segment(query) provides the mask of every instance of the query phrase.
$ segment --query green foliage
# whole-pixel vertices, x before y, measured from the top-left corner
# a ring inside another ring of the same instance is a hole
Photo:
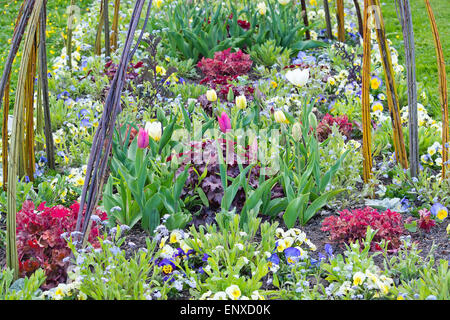
[[[361,103],[355,99],[348,99],[351,101],[346,101],[338,99],[334,104],[331,113],[334,116],[343,115],[347,115],[349,121],[351,122],[356,121],[361,122]],[[328,112],[328,110],[324,110],[324,112]],[[328,104],[323,105],[328,107]]]
[[[293,228],[298,218],[301,225],[305,225],[327,202],[345,189],[329,190],[328,186],[336,172],[340,167],[342,162],[350,150],[346,151],[323,173],[320,163],[319,143],[314,134],[309,134],[311,123],[311,119],[310,115],[312,110],[313,104],[306,104],[306,98],[304,102],[307,107],[303,110],[301,122],[301,139],[294,139],[293,135],[286,132],[284,132],[289,147],[285,148],[281,155],[281,170],[283,178],[282,180],[285,194],[289,203],[283,217],[285,223],[288,228]],[[294,124],[295,120],[292,117],[288,115],[290,122]],[[295,152],[291,151],[292,148]]]
[[[432,269],[434,263],[433,248],[424,260],[419,254],[422,251],[417,248],[417,243],[413,243],[410,237],[404,237],[398,252],[394,255],[390,257],[384,252],[384,266],[385,270],[388,270],[391,276],[397,278],[401,281],[407,282],[416,278],[422,272],[428,269]]]
[[[0,271],[0,300],[34,300],[39,298],[41,291],[39,288],[44,282],[45,278],[45,274],[43,270],[39,269],[33,273],[30,277],[20,278],[13,282],[13,271],[9,269],[4,269]]]
[[[341,189],[347,189],[339,195],[333,203],[341,202],[341,207],[346,207],[353,201],[357,201],[357,184],[363,182],[360,173],[360,168],[362,168],[363,157],[361,151],[361,144],[353,140],[347,141],[339,131],[336,125],[334,125],[328,139],[321,144],[320,152],[321,158],[320,163],[324,170],[328,170],[342,154],[348,150],[350,150],[348,155],[342,160],[341,165],[334,175],[329,186],[332,190]],[[352,197],[347,196],[352,193]]]
[[[153,150],[158,150],[156,143],[151,139],[153,145],[148,151],[138,148],[136,137],[129,146],[120,144],[120,136],[125,137],[125,141],[129,141],[129,134],[126,130],[126,126],[122,126],[113,148],[113,156],[111,160],[111,175],[106,185],[103,197],[103,205],[113,218],[110,223],[120,222],[131,227],[142,219],[142,227],[152,233],[159,223],[162,215],[167,214],[172,216],[166,221],[169,229],[183,228],[190,219],[190,213],[184,210],[184,204],[180,197],[182,189],[187,178],[187,167],[184,173],[175,178],[175,172],[157,164],[153,158],[158,154]],[[173,131],[173,122],[165,131],[158,144],[161,151],[168,142]],[[113,192],[113,185],[117,188],[117,193]]]
[[[196,277],[197,287],[190,293],[195,297],[199,297],[209,292],[209,295],[224,291],[232,285],[237,285],[240,289],[243,296],[250,297],[254,291],[259,290],[262,285],[261,279],[268,273],[266,254],[272,251],[275,245],[274,235],[277,224],[261,223],[261,219],[252,214],[248,216],[248,221],[243,230],[240,226],[240,216],[232,212],[222,211],[216,215],[217,226],[213,225],[201,226],[198,231],[192,226],[189,231],[194,240],[188,238],[185,242],[197,252],[202,252],[208,255],[208,266],[203,268],[208,277],[204,281],[200,281],[195,273],[191,272],[186,262],[184,267],[188,275],[192,274]],[[255,237],[260,230],[260,239]]]
[[[282,47],[276,46],[274,40],[269,40],[261,44],[257,44],[252,47],[249,53],[253,61],[254,61],[258,64],[263,65],[267,67],[271,67],[275,64],[279,64],[282,68],[290,63],[291,49],[285,49]]]
[[[203,6],[193,6],[184,2],[179,2],[167,10],[166,27],[168,28],[167,35],[167,40],[173,56],[180,55],[186,59],[192,59],[196,62],[201,56],[212,58],[215,52],[224,50],[231,47],[238,47],[244,40],[250,36],[253,30],[243,33],[237,28],[230,28],[231,37],[228,37],[227,25],[228,17],[228,13],[223,10],[221,3],[216,9],[213,5]]]
[[[181,77],[188,78],[195,78],[199,77],[195,69],[195,60],[191,58],[187,59],[170,58],[170,59],[167,64],[169,64],[168,65],[167,69],[171,67],[175,68],[177,71],[177,75]]]
[[[197,99],[202,95],[206,93],[207,89],[207,87],[205,86],[192,83],[188,83],[180,84],[177,83],[170,86],[169,91],[173,92],[174,96],[178,96],[181,95],[181,97],[185,102],[189,99]]]
[[[420,201],[421,205],[411,207],[411,212],[417,216],[418,216],[418,210],[425,205],[431,205],[438,202],[446,206],[450,206],[450,201],[447,190],[450,188],[450,179],[441,180],[440,177],[435,176],[429,168],[419,171],[418,177],[411,178],[409,170],[405,171],[401,167],[397,165],[388,173],[393,179],[393,184],[386,186],[385,196],[391,198],[395,197],[400,198],[406,197],[411,201]]]
[[[31,182],[23,182],[23,180],[17,183],[16,202],[16,206],[18,209],[22,207],[23,202],[28,199],[30,192],[34,192],[33,187],[33,183]],[[0,211],[2,212],[6,212],[7,202],[7,192],[2,189],[0,191]]]
[[[264,17],[259,14],[255,3],[247,2],[243,10],[238,10],[230,0],[228,7],[221,3],[216,6],[208,2],[200,3],[195,6],[182,2],[177,3],[167,10],[165,26],[167,30],[167,41],[173,56],[181,56],[187,59],[192,58],[195,62],[201,57],[212,58],[215,52],[231,48],[251,48],[255,45],[259,45],[273,39],[275,45],[284,49],[292,49],[287,54],[326,45],[322,42],[310,40],[304,42],[303,37],[306,30],[301,21],[301,11],[299,6],[282,6],[277,3],[268,3],[269,7]],[[249,28],[242,28],[237,22],[241,19],[248,20]]]
[[[76,281],[82,279],[79,290],[89,298],[97,300],[140,300],[151,299],[154,290],[159,290],[162,298],[166,298],[166,288],[161,278],[160,271],[155,262],[159,255],[156,249],[156,242],[146,239],[147,248],[136,252],[128,259],[127,259],[125,250],[120,249],[126,238],[121,237],[122,233],[120,226],[115,229],[116,233],[112,235],[112,241],[100,239],[100,250],[90,247],[89,252],[82,253],[77,251],[71,242],[67,243],[72,250],[77,264],[73,271],[69,276]]]
[[[450,271],[448,267],[449,260],[440,259],[437,269],[431,268],[427,268],[420,270],[419,277],[407,282],[402,280],[402,287],[399,287],[399,293],[404,299],[431,300],[448,300],[450,297]]]

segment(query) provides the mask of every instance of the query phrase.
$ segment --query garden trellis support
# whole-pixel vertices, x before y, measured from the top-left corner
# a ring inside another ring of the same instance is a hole
[[[393,137],[396,160],[404,169],[408,169],[408,163],[402,128],[399,107],[399,101],[397,93],[390,49],[387,42],[386,33],[379,0],[370,0],[370,9],[369,13],[375,20],[375,29],[377,36],[377,41],[385,75],[386,90],[388,103],[393,131]]]
[[[370,112],[370,103],[369,99],[370,93],[370,86],[371,54],[371,38],[368,17],[369,19],[369,4],[370,0],[364,0],[364,11],[363,34],[363,56],[362,79],[362,125],[363,141],[362,145],[363,153],[363,178],[365,183],[368,183],[370,179],[372,170],[371,134],[372,126]]]
[[[32,68],[32,57],[33,49],[36,45],[36,33],[44,0],[35,0],[25,34],[23,50],[23,55],[20,66],[15,101],[11,138],[11,147],[8,162],[8,177],[9,177],[7,189],[7,266],[14,271],[14,277],[17,278],[19,270],[18,261],[16,239],[16,214],[17,210],[16,203],[16,188],[20,166],[19,159],[19,155],[23,149],[23,142],[24,118],[27,106],[27,98],[25,95],[27,82],[26,79],[30,77],[30,68]],[[34,74],[32,74],[32,80],[34,83]]]
[[[332,40],[333,38],[331,23],[330,13],[329,8],[328,0],[323,0],[324,9],[325,15],[326,25],[327,35],[328,39]]]
[[[437,63],[438,65],[439,87],[440,98],[442,114],[442,179],[445,179],[450,169],[449,158],[449,151],[450,147],[449,145],[450,141],[449,134],[449,122],[448,105],[447,86],[446,73],[444,57],[443,56],[443,52],[436,23],[432,9],[429,0],[424,0],[426,5],[429,18],[432,30],[435,46]]]
[[[40,86],[41,92],[39,93],[42,97],[43,110],[44,116],[44,131],[46,147],[46,152],[48,164],[49,168],[55,170],[55,165],[54,146],[51,125],[50,104],[49,100],[48,77],[47,59],[46,40],[46,27],[47,15],[46,11],[47,5],[47,0],[45,0],[41,12],[39,32],[39,76]]]
[[[345,34],[344,15],[344,0],[336,0],[337,9],[336,10],[337,17],[338,33],[338,41],[343,42],[345,41]]]
[[[131,50],[133,39],[138,25],[145,0],[137,0],[135,4],[121,58],[118,68],[112,81],[108,93],[104,106],[104,110],[93,139],[91,150],[87,166],[85,179],[82,191],[79,211],[77,220],[76,229],[78,237],[75,236],[77,249],[84,245],[90,228],[91,222],[90,218],[97,204],[102,190],[105,173],[112,145],[112,137],[115,125],[117,115],[121,110],[121,96],[123,87],[125,83],[125,79],[127,68],[142,39],[150,14],[152,4],[152,0],[149,1],[147,12],[143,27],[135,47]]]
[[[304,24],[306,28],[310,27],[309,26],[307,11],[306,4],[305,0],[301,0],[302,13],[303,19]],[[310,40],[311,38],[310,32],[309,29],[306,30],[305,37],[306,35],[306,40]]]
[[[409,139],[409,151],[410,171],[411,177],[417,177],[419,168],[419,154],[418,131],[417,91],[416,78],[415,55],[414,34],[413,29],[411,12],[409,0],[396,0],[396,5],[399,5],[400,18],[400,22],[402,26],[407,74],[408,93]]]
[[[5,94],[5,106],[3,112],[2,142],[2,149],[3,155],[2,159],[3,173],[3,187],[6,191],[6,186],[8,174],[7,172],[8,164],[8,124],[9,102],[9,86],[11,70],[13,62],[16,56],[31,14],[34,6],[34,0],[26,0],[23,4],[19,13],[16,25],[12,39],[11,49],[10,50],[4,66],[4,70],[0,82],[0,108],[2,104],[3,97]]]

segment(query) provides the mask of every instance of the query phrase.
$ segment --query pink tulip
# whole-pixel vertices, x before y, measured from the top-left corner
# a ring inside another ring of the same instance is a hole
[[[143,128],[139,128],[138,137],[138,139],[137,143],[139,148],[144,149],[149,145],[149,136],[148,132],[144,129]]]
[[[221,131],[225,133],[230,130],[231,130],[231,121],[227,114],[224,112],[223,111],[220,117],[218,117],[219,126]]]

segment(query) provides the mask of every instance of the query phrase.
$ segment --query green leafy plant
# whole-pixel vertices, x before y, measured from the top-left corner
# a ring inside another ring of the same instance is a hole
[[[418,277],[418,276],[422,271],[433,268],[434,263],[433,248],[430,252],[424,259],[419,255],[421,251],[418,247],[417,243],[412,242],[410,237],[402,237],[402,244],[396,254],[391,256],[392,257],[387,256],[386,252],[383,252],[384,260],[383,262],[385,270],[388,270],[392,277],[398,278],[401,281],[407,282]]]
[[[402,281],[402,286],[398,288],[398,293],[403,299],[432,300],[448,300],[450,297],[450,271],[448,267],[448,260],[441,259],[437,268],[425,268],[419,272],[420,276],[417,278],[410,281]]]
[[[257,44],[252,47],[249,53],[253,61],[254,61],[258,64],[263,65],[267,67],[271,67],[275,64],[279,64],[282,68],[290,63],[291,49],[286,49],[282,47],[276,46],[275,41],[273,40],[269,40],[261,44]]]
[[[106,209],[114,219],[110,222],[114,224],[116,220],[131,227],[142,219],[142,227],[152,233],[158,224],[162,215],[167,214],[172,216],[166,221],[170,229],[183,228],[190,219],[190,214],[181,209],[185,206],[180,198],[182,189],[187,178],[187,170],[181,175],[175,178],[175,172],[169,170],[158,165],[153,159],[158,155],[157,150],[162,151],[164,147],[169,141],[173,131],[174,120],[164,132],[160,141],[156,144],[152,139],[148,151],[137,147],[137,137],[132,141],[129,147],[125,144],[116,143],[113,148],[113,156],[111,160],[111,168],[112,174],[105,187],[103,202]],[[125,141],[129,141],[130,130],[124,126],[120,129],[125,137]],[[118,192],[114,194],[114,184]]]
[[[240,216],[234,212],[222,211],[216,215],[217,226],[211,225],[201,226],[197,231],[193,226],[190,230],[193,239],[185,240],[187,244],[197,252],[202,252],[208,255],[207,266],[202,268],[206,274],[206,279],[200,282],[197,277],[197,287],[190,292],[195,296],[204,298],[211,297],[220,292],[225,295],[226,289],[233,285],[238,286],[241,292],[240,297],[244,296],[249,297],[261,288],[262,284],[261,279],[268,273],[268,266],[265,253],[270,253],[275,245],[274,233],[278,223],[270,224],[266,222],[261,225],[261,219],[254,214],[249,215],[248,222],[244,228],[240,228]],[[194,274],[186,263],[184,267],[187,275]],[[259,229],[261,240],[255,238]]]
[[[89,298],[99,300],[139,300],[152,299],[155,291],[159,292],[162,298],[166,298],[166,287],[162,280],[159,269],[155,264],[155,260],[158,256],[158,252],[156,249],[156,242],[147,238],[146,241],[147,246],[145,250],[136,251],[128,260],[124,249],[120,249],[123,245],[126,238],[121,236],[123,232],[118,225],[111,236],[111,240],[100,240],[101,250],[95,250],[91,246],[89,252],[78,252],[70,241],[69,246],[72,250],[76,264],[70,276],[73,281],[80,281],[79,290]]]
[[[280,156],[281,170],[283,177],[282,181],[284,189],[288,202],[283,218],[288,228],[292,228],[298,219],[301,225],[305,225],[327,202],[345,189],[341,189],[327,191],[327,186],[331,182],[333,177],[340,167],[349,150],[345,151],[326,172],[322,173],[320,161],[319,143],[315,135],[310,133],[310,127],[312,126],[314,132],[315,128],[311,115],[313,104],[309,103],[303,103],[306,107],[302,114],[301,125],[296,137],[284,130],[284,136],[289,145]],[[296,123],[295,119],[286,113],[290,123]]]
[[[234,23],[230,22],[231,27],[227,30],[227,24],[230,13],[225,11],[220,3],[216,8],[209,4],[205,6],[200,5],[194,6],[184,2],[179,2],[167,11],[167,38],[168,44],[174,56],[180,55],[187,59],[192,59],[196,62],[201,56],[212,58],[214,52],[221,51],[228,48],[234,47],[238,47],[247,39],[251,36],[253,29],[246,31],[242,30],[237,24],[237,14],[233,16]]]
[[[36,270],[30,277],[20,278],[14,282],[13,271],[9,269],[4,269],[0,271],[0,300],[34,300],[39,298],[41,291],[39,288],[45,281],[45,272],[41,269]]]

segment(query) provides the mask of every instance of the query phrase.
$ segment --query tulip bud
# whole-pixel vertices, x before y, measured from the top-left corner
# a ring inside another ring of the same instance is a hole
[[[275,122],[276,121],[278,123],[284,123],[288,124],[289,122],[285,115],[283,111],[279,110],[274,113]]]
[[[311,112],[309,115],[309,123],[311,127],[315,129],[317,126],[317,119],[315,114]]]
[[[297,122],[293,125],[292,130],[292,135],[293,137],[296,142],[299,142],[302,136],[301,126],[299,122]]]
[[[149,135],[153,140],[158,142],[161,138],[162,134],[162,126],[160,122],[156,121],[157,122],[147,122],[145,128]]]
[[[234,93],[232,88],[230,86],[227,96],[227,100],[231,102],[232,101],[234,100]]]
[[[137,144],[139,148],[144,149],[149,145],[149,135],[147,131],[145,129],[141,128],[140,128],[138,133]]]
[[[217,94],[215,90],[213,89],[209,89],[211,90],[207,90],[206,94],[207,100],[211,102],[215,102],[217,99]]]
[[[247,106],[247,101],[245,95],[241,95],[241,96],[236,97],[235,102],[236,106],[240,109],[245,109]]]

